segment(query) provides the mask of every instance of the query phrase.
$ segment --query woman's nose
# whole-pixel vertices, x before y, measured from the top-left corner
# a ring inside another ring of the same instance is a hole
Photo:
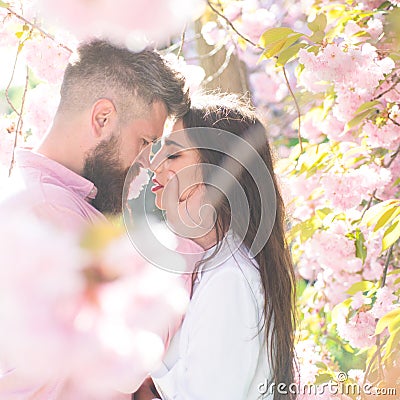
[[[163,149],[160,149],[153,157],[150,162],[150,170],[156,173],[157,173],[161,172],[165,160],[163,154]]]

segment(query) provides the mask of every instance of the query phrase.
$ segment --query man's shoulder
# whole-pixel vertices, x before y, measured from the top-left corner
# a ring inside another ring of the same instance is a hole
[[[23,179],[18,175],[8,179],[3,184],[0,200],[0,206],[12,205],[16,207],[25,205],[30,206],[38,205],[44,203],[56,204],[60,206],[77,202],[76,196],[67,188],[59,185],[55,182],[47,180],[42,180],[39,176],[35,177],[32,176],[29,180]]]

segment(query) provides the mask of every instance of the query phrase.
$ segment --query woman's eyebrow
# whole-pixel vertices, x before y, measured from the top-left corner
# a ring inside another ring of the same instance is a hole
[[[183,145],[170,139],[165,139],[164,144],[168,146],[170,146],[174,145],[181,148],[186,148]]]

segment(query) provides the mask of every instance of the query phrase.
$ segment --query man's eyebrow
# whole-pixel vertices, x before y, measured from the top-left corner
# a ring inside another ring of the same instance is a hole
[[[181,148],[186,148],[183,145],[170,139],[165,139],[164,143],[166,144],[164,145],[170,146],[174,145]]]

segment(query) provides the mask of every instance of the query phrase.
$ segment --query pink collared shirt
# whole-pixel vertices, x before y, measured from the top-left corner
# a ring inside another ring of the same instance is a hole
[[[13,171],[8,190],[0,196],[0,210],[5,210],[20,211],[32,212],[39,217],[55,224],[64,229],[81,230],[89,224],[106,220],[104,216],[90,204],[90,200],[95,198],[97,190],[93,183],[62,165],[38,153],[24,149],[17,149],[15,156],[16,164]]]

